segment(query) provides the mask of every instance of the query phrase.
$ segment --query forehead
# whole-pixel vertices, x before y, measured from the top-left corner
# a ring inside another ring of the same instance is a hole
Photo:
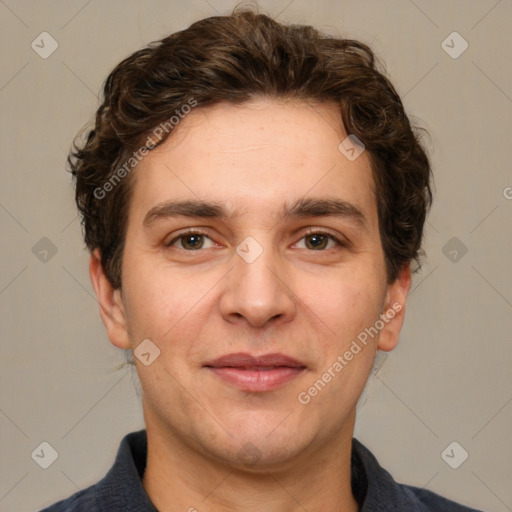
[[[336,198],[353,203],[370,217],[377,216],[370,157],[364,152],[352,162],[339,149],[340,142],[347,137],[341,118],[339,107],[331,103],[312,104],[304,102],[289,102],[261,99],[240,105],[220,104],[213,107],[197,108],[184,117],[165,143],[151,151],[139,164],[134,173],[133,209],[139,216],[157,204],[174,198],[185,199],[206,199],[223,203],[230,209],[261,216],[274,210],[282,211],[283,206],[308,196]]]

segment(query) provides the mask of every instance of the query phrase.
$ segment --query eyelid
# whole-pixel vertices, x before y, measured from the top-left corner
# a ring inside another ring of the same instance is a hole
[[[325,235],[335,241],[339,246],[344,247],[349,247],[351,244],[350,240],[344,236],[338,233],[333,232],[327,228],[323,227],[309,227],[306,231],[301,234],[300,240],[306,236],[316,234]]]
[[[193,234],[201,235],[207,237],[215,243],[214,241],[204,229],[198,228],[192,227],[194,228],[187,228],[177,233],[173,234],[171,240],[164,242],[164,247],[170,247],[177,241],[181,238],[188,235]]]
[[[298,241],[294,243],[294,245],[304,238],[304,237],[309,235],[318,234],[327,236],[336,242],[341,247],[346,247],[351,245],[351,242],[344,236],[335,233],[324,227],[309,227],[306,231],[302,232],[301,236]],[[170,247],[181,238],[190,234],[195,234],[204,236],[210,239],[214,244],[218,245],[204,229],[193,227],[191,227],[174,234],[171,240],[164,243],[165,247]]]

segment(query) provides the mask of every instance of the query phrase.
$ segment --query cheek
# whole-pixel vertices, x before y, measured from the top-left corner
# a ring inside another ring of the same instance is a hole
[[[378,282],[348,278],[344,280],[325,282],[321,293],[310,293],[304,301],[322,320],[326,334],[318,337],[318,364],[308,386],[302,390],[311,400],[312,410],[317,408],[319,415],[327,407],[335,405],[337,411],[328,422],[333,428],[340,420],[356,403],[366,383],[374,361],[378,337],[369,336],[367,329],[374,325],[380,314],[384,292]]]
[[[183,273],[164,265],[137,264],[127,258],[126,265],[126,279],[123,283],[126,320],[132,345],[136,345],[145,338],[149,338],[163,351],[172,346],[175,355],[182,350],[192,350],[197,335],[211,313],[212,290],[219,279],[218,276],[202,273],[188,278]],[[148,255],[146,262],[153,261]],[[187,340],[186,344],[180,343],[180,340]],[[173,358],[176,362],[179,358]]]
[[[380,314],[385,295],[385,287],[382,280],[368,274],[359,274],[347,271],[334,275],[330,274],[321,279],[317,277],[304,279],[300,285],[298,280],[298,291],[297,295],[303,302],[305,306],[304,311],[313,319],[318,318],[326,333],[331,343],[334,337],[341,345],[349,342],[368,326],[373,324]]]

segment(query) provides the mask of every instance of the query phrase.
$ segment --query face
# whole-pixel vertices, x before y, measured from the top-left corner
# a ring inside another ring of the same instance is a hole
[[[91,273],[111,342],[119,347],[135,349],[143,340],[150,340],[150,354],[158,348],[160,354],[147,366],[134,357],[143,390],[143,404],[147,428],[170,434],[175,441],[203,456],[237,465],[249,456],[259,460],[255,467],[278,465],[332,446],[343,438],[351,438],[356,403],[367,380],[377,348],[390,351],[397,342],[409,280],[407,268],[394,283],[388,284],[379,230],[375,194],[369,157],[365,152],[351,162],[337,147],[346,136],[337,107],[330,103],[315,105],[259,100],[241,106],[223,105],[192,111],[165,144],[150,152],[135,171],[122,268],[122,290],[111,290],[95,255],[91,258]]]

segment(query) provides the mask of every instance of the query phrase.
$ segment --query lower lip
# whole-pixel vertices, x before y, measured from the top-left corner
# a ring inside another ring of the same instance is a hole
[[[244,391],[259,392],[270,391],[279,387],[292,380],[304,371],[304,367],[295,368],[289,367],[277,367],[272,370],[247,370],[231,367],[208,367],[212,372],[226,382]]]

